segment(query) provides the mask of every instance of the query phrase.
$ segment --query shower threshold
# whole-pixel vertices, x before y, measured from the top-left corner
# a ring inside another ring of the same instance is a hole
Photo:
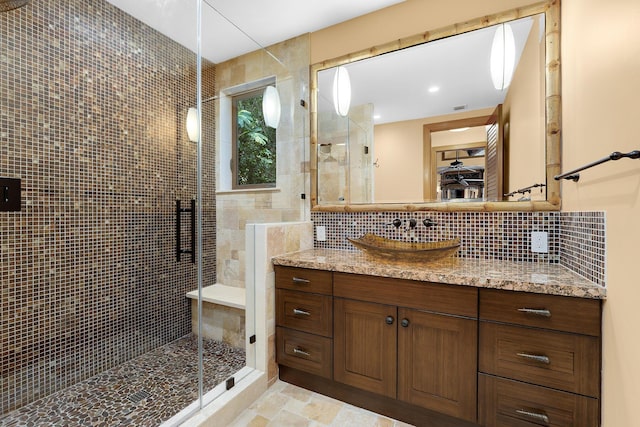
[[[0,418],[0,427],[29,426],[158,426],[198,399],[198,370],[197,337],[189,335],[44,398],[24,406]],[[218,341],[204,339],[204,391],[211,390],[245,366],[245,351]]]

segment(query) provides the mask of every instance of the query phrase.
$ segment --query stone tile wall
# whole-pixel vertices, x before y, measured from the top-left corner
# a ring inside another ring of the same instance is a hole
[[[217,271],[219,283],[230,286],[245,287],[245,227],[247,223],[269,223],[299,221],[303,219],[309,202],[300,198],[308,186],[309,130],[307,125],[309,121],[307,108],[300,105],[300,100],[304,98],[308,106],[308,97],[304,89],[308,88],[309,46],[308,34],[275,45],[268,48],[284,65],[278,63],[264,51],[259,50],[220,64],[216,65],[217,86],[222,94],[229,89],[275,75],[282,107],[281,119],[277,131],[277,181],[275,190],[235,191],[224,191],[217,194],[217,233],[218,238]],[[230,138],[219,132],[216,144],[219,153],[223,144],[231,144]],[[218,181],[221,173],[230,173],[227,165],[222,165],[217,171]],[[220,112],[217,116],[218,129],[224,125],[219,116],[225,112]]]
[[[189,303],[184,294],[196,287],[196,267],[186,260],[179,264],[175,260],[175,199],[187,201],[195,196],[195,145],[187,140],[184,124],[187,108],[195,99],[195,55],[103,0],[40,0],[0,16],[0,175],[22,178],[23,199],[21,212],[0,212],[0,415],[89,377],[191,332]],[[205,280],[215,284],[215,191],[213,151],[215,105],[206,106],[203,123],[205,176],[204,231]],[[212,90],[216,71],[208,68],[206,90]],[[188,214],[184,214],[186,235],[188,231]]]

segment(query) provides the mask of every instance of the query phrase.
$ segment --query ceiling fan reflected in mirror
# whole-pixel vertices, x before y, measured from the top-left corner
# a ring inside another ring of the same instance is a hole
[[[438,172],[441,176],[443,186],[456,183],[465,187],[472,185],[482,186],[484,183],[484,166],[465,166],[463,162],[459,159],[459,150],[456,150],[456,159],[451,162],[449,166],[441,168]]]

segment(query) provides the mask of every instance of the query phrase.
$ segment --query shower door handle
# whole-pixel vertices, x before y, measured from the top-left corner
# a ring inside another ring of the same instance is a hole
[[[196,263],[196,252],[195,248],[196,238],[196,203],[195,199],[191,199],[190,208],[181,208],[181,200],[176,200],[176,258],[177,262],[181,262],[181,254],[191,254],[191,262]],[[181,244],[181,213],[190,213],[191,239],[190,249],[182,249]]]

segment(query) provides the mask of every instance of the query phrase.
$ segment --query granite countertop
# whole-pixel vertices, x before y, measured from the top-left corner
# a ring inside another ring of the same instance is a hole
[[[596,299],[605,299],[607,290],[558,264],[535,263],[477,259],[451,258],[420,265],[385,264],[359,251],[328,249],[313,249],[274,257],[272,261],[276,265],[333,271],[449,284],[518,291]]]

